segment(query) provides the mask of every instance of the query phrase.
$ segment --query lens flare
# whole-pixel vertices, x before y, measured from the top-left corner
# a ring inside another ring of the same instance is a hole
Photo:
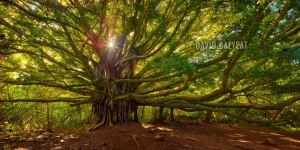
[[[109,47],[113,47],[114,45],[114,43],[113,42],[109,42],[108,45]]]

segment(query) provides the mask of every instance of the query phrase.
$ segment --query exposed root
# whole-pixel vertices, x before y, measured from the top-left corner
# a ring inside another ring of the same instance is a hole
[[[142,137],[150,139],[150,137],[146,135],[141,135]]]
[[[88,130],[89,131],[91,131],[96,130],[103,126],[104,126],[104,121],[102,121],[96,125]]]
[[[137,140],[136,135],[133,135],[132,138],[136,143],[138,146],[140,150],[142,150],[141,146],[140,145]]]
[[[98,124],[95,126],[89,129],[88,131],[91,131],[99,129],[102,125],[100,122],[99,124]]]
[[[104,127],[105,126],[111,129],[115,129],[116,128],[114,124],[110,122],[111,123],[105,123],[105,120],[102,121],[93,127],[88,130],[89,131],[91,131],[99,129],[100,127]]]
[[[108,128],[113,129],[117,128],[112,124],[110,123],[108,126]]]
[[[194,138],[188,137],[189,138],[184,138],[184,140],[188,140],[198,142],[200,141]]]

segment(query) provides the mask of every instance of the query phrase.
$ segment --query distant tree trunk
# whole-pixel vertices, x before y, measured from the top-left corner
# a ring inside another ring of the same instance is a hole
[[[144,105],[141,112],[141,116],[140,119],[143,120],[145,107]]]
[[[48,103],[46,103],[47,111],[46,110],[47,116],[47,129],[51,129],[51,125],[50,116],[50,104]]]
[[[157,107],[152,107],[152,113],[154,110],[154,118],[151,120],[156,121],[158,120],[157,117]]]
[[[133,101],[134,109],[133,107],[134,111],[133,114],[134,112],[134,119],[133,117],[134,120],[132,121],[136,122],[140,121],[138,119],[138,105],[134,102]]]
[[[163,113],[164,107],[160,106],[159,109],[159,121],[158,119],[159,122],[163,122]]]
[[[175,120],[174,115],[174,108],[170,108],[170,120],[173,121]]]
[[[206,122],[210,122],[211,120],[212,115],[212,111],[207,110],[206,118]]]
[[[6,116],[4,108],[4,102],[0,102],[0,132],[4,132],[6,127],[4,123],[4,118],[6,118]]]

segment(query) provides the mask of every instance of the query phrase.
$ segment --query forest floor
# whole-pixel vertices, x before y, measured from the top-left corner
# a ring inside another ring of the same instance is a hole
[[[114,128],[102,128],[98,130],[87,132],[87,129],[69,129],[64,129],[44,131],[40,131],[23,133],[18,133],[7,135],[0,135],[0,149],[9,150],[83,150],[162,150],[206,150],[211,149],[218,150],[237,150],[241,149],[254,150],[283,150],[300,149],[300,134],[267,128],[211,123],[204,123],[196,121],[186,121],[182,120],[176,122],[159,124],[141,123],[135,123],[120,125],[118,125]]]

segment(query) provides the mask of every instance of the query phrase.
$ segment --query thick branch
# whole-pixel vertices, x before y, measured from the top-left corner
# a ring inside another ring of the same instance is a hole
[[[180,80],[176,80],[174,81],[172,80],[165,83],[164,83],[157,85],[149,85],[145,86],[149,88],[142,88],[142,87],[137,89],[134,93],[139,94],[145,94],[158,91],[161,90],[166,89],[170,87],[183,82],[183,79],[178,79]],[[209,74],[213,73],[217,70],[219,70],[224,66],[220,65],[219,64],[218,68],[214,69],[213,68],[214,67],[216,66],[211,66],[213,67],[202,71],[198,74],[192,76],[191,81],[194,81]]]
[[[279,23],[290,9],[291,7],[292,9],[292,0],[287,0],[285,4],[277,17],[272,23],[267,30],[263,36],[262,41],[261,39],[260,43],[264,48],[266,45],[266,43],[265,43],[275,29],[278,25]]]
[[[182,109],[188,109],[190,108],[194,110],[194,111],[199,110],[199,111],[208,110],[216,112],[219,112],[230,116],[236,118],[250,122],[263,124],[267,124],[281,122],[287,121],[295,117],[299,114],[300,114],[300,111],[293,114],[285,118],[280,119],[276,120],[261,120],[248,118],[240,115],[235,115],[237,114],[230,113],[221,109],[217,109],[205,106],[203,106],[192,104],[154,104],[150,106],[161,106],[173,108]]]
[[[122,99],[125,98],[130,97],[137,100],[138,102],[140,99],[154,97],[165,96],[173,93],[177,93],[182,91],[188,88],[188,84],[192,76],[192,74],[191,74],[189,75],[188,75],[183,85],[179,87],[174,88],[169,90],[161,91],[156,93],[144,94],[144,95],[132,93],[127,94],[118,96],[115,97],[114,100]]]
[[[284,33],[269,40],[268,44],[273,44],[278,41],[284,39],[285,39],[295,34],[299,31],[300,31],[300,24],[296,25],[295,27],[288,31]]]
[[[197,104],[210,107],[221,108],[250,108],[260,110],[280,110],[282,109],[280,105],[272,104],[256,104],[250,103],[252,104],[240,103],[211,103],[205,102],[201,102]]]
[[[87,101],[87,97],[83,97],[81,98],[65,98],[49,99],[20,99],[4,100],[0,100],[0,104],[2,102],[8,102],[12,103],[19,102],[35,102],[42,103],[57,102],[61,102],[74,103],[82,101]]]
[[[235,58],[230,58],[230,60],[229,60],[227,65],[224,71],[224,75],[222,79],[222,90],[225,92],[229,91],[232,92],[228,87],[228,81],[230,74],[231,71],[235,65],[238,60],[242,55],[245,51],[243,50],[239,50],[235,56],[233,57]]]
[[[134,83],[139,83],[143,82],[141,83],[148,82],[157,82],[170,78],[178,76],[184,73],[179,72],[181,73],[175,73],[177,74],[163,76],[155,78],[149,79],[120,79],[115,81],[115,83],[123,82]]]

